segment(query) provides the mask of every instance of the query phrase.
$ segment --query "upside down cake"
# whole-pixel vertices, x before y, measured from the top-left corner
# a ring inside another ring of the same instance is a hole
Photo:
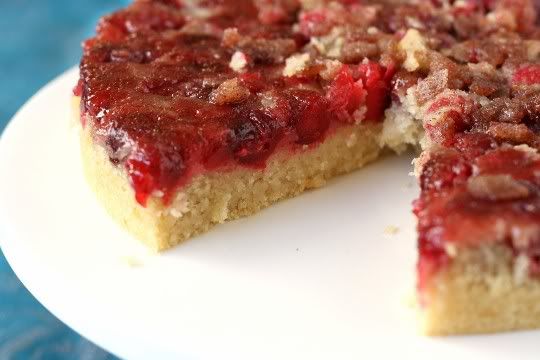
[[[413,167],[422,192],[412,207],[418,219],[418,291],[426,334],[448,334],[502,331],[540,326],[540,130],[540,35],[534,2],[525,0],[141,0],[100,20],[95,37],[86,41],[74,98],[80,106],[82,155],[87,180],[111,215],[150,247],[161,251],[228,219],[249,215],[277,201],[323,185],[328,178],[357,169],[388,149],[399,152],[412,145],[422,150]]]

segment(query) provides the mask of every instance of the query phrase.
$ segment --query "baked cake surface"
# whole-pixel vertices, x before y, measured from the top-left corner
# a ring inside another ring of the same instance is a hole
[[[85,41],[80,80],[74,94],[80,98],[81,146],[87,179],[112,216],[150,246],[161,251],[226,220],[248,215],[278,200],[324,184],[328,178],[361,167],[387,149],[401,151],[411,144],[423,150],[414,163],[421,194],[412,207],[418,219],[418,292],[427,334],[444,334],[502,331],[540,326],[540,176],[540,36],[534,2],[528,0],[336,1],[312,0],[218,0],[214,1],[140,0],[100,21],[95,38]]]

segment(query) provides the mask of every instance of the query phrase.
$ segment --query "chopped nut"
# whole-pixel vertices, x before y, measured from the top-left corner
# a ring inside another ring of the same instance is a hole
[[[534,139],[535,135],[526,125],[522,124],[509,123],[497,122],[492,122],[489,126],[487,133],[495,138],[500,141],[508,141],[516,143],[531,143]]]
[[[297,45],[293,39],[285,38],[277,38],[273,39],[257,38],[250,36],[241,35],[236,28],[229,28],[224,31],[222,39],[222,45],[228,48],[232,48],[242,52],[252,60],[257,63],[274,64],[282,63],[286,57],[294,53],[297,49]]]
[[[228,28],[224,30],[224,31],[222,39],[222,44],[227,47],[234,47],[240,41],[241,37],[239,33],[237,28]]]
[[[419,81],[415,90],[415,95],[417,99],[418,104],[422,105],[444,90],[447,86],[448,82],[448,69],[442,69],[437,71],[436,71],[424,79]]]
[[[241,102],[245,100],[250,96],[250,92],[248,89],[241,85],[237,78],[227,80],[220,85],[217,89],[213,90],[210,96],[210,101],[216,104],[221,105],[237,103]]]
[[[500,200],[511,200],[522,199],[528,197],[530,193],[528,187],[519,182],[509,175],[504,175],[480,175],[469,178],[467,184],[467,189],[471,195],[476,198],[486,200],[491,200],[495,201]]]
[[[374,35],[378,33],[379,31],[379,29],[377,27],[371,26],[367,28],[367,33],[371,35]]]
[[[340,60],[346,63],[353,63],[358,62],[365,58],[372,58],[379,55],[379,49],[377,44],[372,43],[365,41],[347,41],[343,44]]]

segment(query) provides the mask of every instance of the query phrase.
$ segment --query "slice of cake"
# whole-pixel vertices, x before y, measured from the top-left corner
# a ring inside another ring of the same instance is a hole
[[[413,206],[419,221],[418,293],[427,334],[447,334],[502,331],[540,326],[539,254],[540,232],[540,139],[540,36],[534,3],[528,0],[460,1],[415,1],[231,0],[209,1],[141,0],[101,20],[96,37],[86,41],[75,95],[80,107],[82,156],[87,180],[111,215],[138,238],[156,250],[166,249],[221,222],[252,214],[274,202],[322,185],[331,177],[359,168],[386,150],[402,151],[411,145],[423,149],[414,165],[422,193]]]
[[[353,170],[376,158],[380,151],[383,112],[390,102],[390,84],[397,61],[390,57],[384,62],[367,61],[358,66],[350,66],[305,49],[309,39],[293,30],[288,16],[263,23],[257,17],[261,10],[249,1],[245,1],[187,7],[159,2],[139,1],[124,10],[103,19],[99,25],[97,37],[86,42],[81,67],[81,80],[76,94],[82,97],[82,146],[84,166],[90,183],[111,214],[139,238],[157,250],[166,249],[223,221],[249,215],[278,200],[298,194],[307,189],[321,186],[330,177]],[[281,9],[298,12],[298,5]],[[385,35],[388,41],[398,43],[389,35]]]

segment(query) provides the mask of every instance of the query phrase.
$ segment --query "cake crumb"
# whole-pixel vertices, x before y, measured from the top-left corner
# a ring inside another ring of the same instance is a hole
[[[356,133],[352,133],[348,138],[346,141],[346,145],[348,148],[352,148],[355,144],[356,145],[358,139]]]
[[[514,281],[516,285],[520,285],[524,283],[528,277],[530,262],[529,257],[524,254],[519,254],[515,259],[514,264],[513,275]]]
[[[187,197],[185,193],[181,192],[177,196],[173,203],[167,210],[167,212],[171,215],[176,218],[180,218],[186,213],[189,211],[189,203],[187,199]]]
[[[305,70],[310,60],[310,55],[306,53],[302,54],[297,54],[293,55],[286,59],[286,63],[285,67],[283,71],[283,76],[288,77],[294,76],[299,74]]]
[[[143,266],[143,264],[140,260],[133,256],[126,256],[122,257],[122,260],[128,267],[133,268],[137,268]]]
[[[415,289],[409,289],[403,296],[401,300],[402,300],[403,305],[407,308],[411,310],[418,310],[418,308],[417,293],[413,290]]]
[[[394,235],[398,233],[399,232],[399,228],[398,227],[393,225],[390,225],[385,228],[384,233],[386,235]]]
[[[457,256],[458,250],[456,245],[452,243],[446,243],[444,246],[445,251],[448,256],[452,258],[454,258]]]
[[[246,67],[248,63],[246,55],[242,52],[240,51],[236,51],[232,56],[230,61],[229,66],[233,71],[238,72],[243,72]]]
[[[406,55],[406,58],[403,64],[403,66],[407,71],[411,72],[416,70],[421,66],[416,56],[418,52],[428,51],[427,50],[426,42],[418,30],[414,29],[409,29],[399,43],[400,49],[404,51]]]
[[[371,35],[377,34],[379,31],[379,29],[377,27],[371,26],[367,28],[367,33]]]

